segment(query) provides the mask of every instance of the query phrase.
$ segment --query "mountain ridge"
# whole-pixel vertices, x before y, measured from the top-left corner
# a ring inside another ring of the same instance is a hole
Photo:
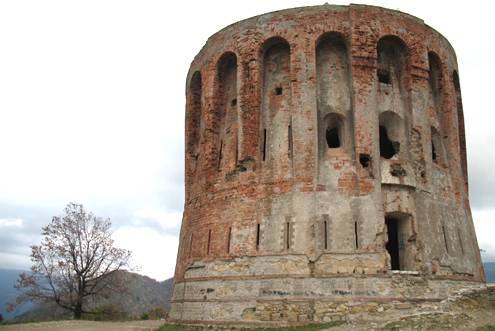
[[[150,277],[127,271],[119,271],[119,276],[124,277],[128,290],[117,293],[108,298],[101,298],[94,305],[100,306],[104,309],[116,310],[121,312],[128,316],[137,318],[154,308],[170,309],[170,300],[172,292],[173,278],[167,279],[161,282],[157,281]],[[0,269],[0,313],[5,320],[27,321],[28,320],[46,320],[70,317],[70,313],[54,304],[35,304],[29,303],[19,306],[12,312],[6,312],[6,304],[14,302],[19,292],[14,286],[16,280],[19,274],[28,271],[9,269]]]

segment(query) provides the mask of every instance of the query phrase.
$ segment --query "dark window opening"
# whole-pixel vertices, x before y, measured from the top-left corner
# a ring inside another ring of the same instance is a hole
[[[286,249],[290,249],[290,222],[286,222]]]
[[[388,159],[392,158],[398,151],[398,143],[396,142],[391,141],[388,136],[387,130],[385,127],[381,126],[379,128],[380,151],[380,155],[385,158]]]
[[[358,249],[359,248],[359,244],[358,229],[358,223],[356,220],[354,223],[355,245],[355,249]]]
[[[329,148],[337,148],[341,147],[341,143],[339,135],[339,131],[337,127],[333,127],[335,128],[327,128],[326,133],[326,139],[328,147]]]
[[[235,98],[236,99],[232,99],[231,102],[231,106],[236,106],[237,104],[237,99]]]
[[[328,223],[325,219],[324,224],[324,248],[325,250],[328,249]]]
[[[259,248],[260,242],[260,224],[257,224],[256,237],[256,250],[260,249]]]
[[[393,218],[386,217],[385,220],[388,236],[388,240],[386,244],[386,249],[390,255],[391,261],[391,270],[400,270],[399,246],[398,225],[398,220]]]
[[[432,152],[432,159],[434,162],[437,161],[437,155],[435,145],[435,144],[432,140],[431,144]]]
[[[288,127],[288,157],[291,158],[292,158],[293,152],[293,147],[292,128],[290,124]]]
[[[283,90],[282,87],[276,87],[275,90],[275,94],[278,95],[282,95]]]
[[[359,161],[362,167],[364,168],[368,168],[370,166],[371,162],[371,156],[368,154],[359,154]]]
[[[266,157],[266,151],[267,135],[267,131],[265,128],[263,131],[263,136],[262,153],[262,160],[265,161]]]
[[[221,140],[220,145],[219,153],[218,158],[217,170],[220,170],[222,158],[223,148],[223,140]]]
[[[390,84],[390,74],[388,70],[384,69],[378,69],[377,72],[378,79],[380,83]]]
[[[227,254],[230,254],[231,239],[231,235],[232,229],[230,226],[228,231],[227,246]]]
[[[210,253],[210,249],[211,237],[211,228],[208,233],[207,249],[207,255],[211,254]]]

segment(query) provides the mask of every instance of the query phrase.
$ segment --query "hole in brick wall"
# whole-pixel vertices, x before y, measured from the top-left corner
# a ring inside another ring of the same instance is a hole
[[[379,129],[380,151],[380,155],[385,158],[388,159],[392,158],[393,156],[397,154],[398,150],[395,148],[399,146],[397,142],[392,142],[389,138],[386,127],[380,126]]]
[[[368,154],[359,154],[359,161],[362,167],[364,168],[368,168],[371,164],[371,156]]]
[[[237,99],[232,99],[231,102],[231,106],[236,106],[237,104]]]
[[[390,78],[390,74],[388,70],[384,69],[378,69],[377,72],[378,79],[380,83],[391,84]]]
[[[278,95],[282,95],[283,90],[282,87],[276,87],[275,90],[275,94]]]
[[[327,128],[326,131],[326,139],[328,147],[329,148],[337,148],[341,147],[341,141],[338,127],[335,127],[331,128]]]

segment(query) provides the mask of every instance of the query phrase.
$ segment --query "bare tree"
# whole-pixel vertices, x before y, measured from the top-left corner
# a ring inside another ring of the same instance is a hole
[[[51,223],[41,229],[43,237],[40,245],[31,246],[31,259],[33,263],[30,274],[20,274],[15,287],[24,290],[15,303],[20,304],[27,301],[44,302],[54,302],[63,308],[72,312],[75,319],[80,319],[83,313],[93,313],[88,303],[103,295],[107,296],[114,291],[121,291],[124,284],[118,282],[115,272],[129,265],[131,251],[114,247],[114,243],[110,232],[111,223],[109,219],[99,218],[88,212],[79,204],[69,203],[65,209],[65,215],[53,217]]]

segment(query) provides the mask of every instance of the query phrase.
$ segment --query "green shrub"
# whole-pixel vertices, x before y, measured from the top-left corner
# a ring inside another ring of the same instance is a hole
[[[101,306],[96,309],[95,314],[88,315],[87,318],[98,321],[108,321],[125,320],[130,318],[125,311],[120,306],[112,304],[107,304]]]

